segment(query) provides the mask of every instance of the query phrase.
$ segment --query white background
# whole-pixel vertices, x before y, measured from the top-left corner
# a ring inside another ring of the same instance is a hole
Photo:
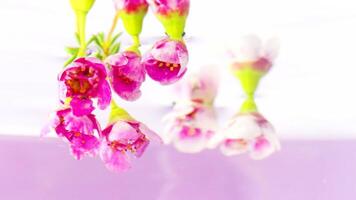
[[[191,12],[186,29],[190,54],[189,70],[192,71],[206,64],[215,64],[220,68],[222,78],[221,89],[216,103],[222,122],[237,111],[243,99],[243,94],[238,83],[227,71],[225,52],[226,44],[235,42],[240,36],[250,33],[258,34],[264,38],[274,36],[279,38],[281,45],[280,54],[273,69],[262,81],[256,99],[261,112],[273,123],[282,138],[328,139],[333,138],[356,138],[356,82],[355,78],[356,70],[355,48],[356,44],[356,6],[353,0],[251,0],[247,1],[239,0],[192,0]],[[45,123],[49,113],[57,107],[57,84],[56,77],[66,57],[63,46],[76,44],[73,36],[74,28],[74,18],[68,1],[40,0],[31,1],[17,0],[0,0],[0,60],[1,64],[0,79],[0,134],[11,135],[27,135],[38,136],[40,129]],[[123,103],[138,119],[143,121],[158,131],[163,127],[160,117],[167,112],[172,99],[171,87],[162,87],[151,81],[147,81],[143,87],[143,97],[135,103]],[[108,30],[114,13],[114,9],[110,0],[97,0],[88,17],[88,34]],[[142,36],[146,49],[152,44],[153,39],[163,35],[163,29],[150,11],[146,19]],[[127,45],[127,36],[123,36],[123,46]],[[118,30],[123,30],[120,25]]]

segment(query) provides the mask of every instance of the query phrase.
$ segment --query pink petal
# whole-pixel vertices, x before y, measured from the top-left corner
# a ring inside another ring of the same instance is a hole
[[[110,104],[111,100],[111,90],[108,82],[105,79],[102,84],[100,88],[99,87],[98,96],[98,104],[99,108],[103,110]]]
[[[71,108],[72,106],[72,111],[74,115],[78,116],[89,115],[94,109],[93,104],[92,106],[92,101],[89,99],[85,99],[73,98],[70,103]]]
[[[103,161],[108,169],[113,171],[118,172],[126,171],[131,168],[131,164],[129,159],[125,153],[123,152],[118,151],[114,151],[108,146],[106,142],[102,142],[101,145],[100,152],[100,156]]]

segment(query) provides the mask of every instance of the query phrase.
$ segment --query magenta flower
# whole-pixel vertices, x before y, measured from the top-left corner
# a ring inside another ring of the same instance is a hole
[[[164,85],[171,84],[179,80],[185,73],[187,69],[186,67],[188,62],[188,52],[185,44],[181,41],[172,40],[168,39],[162,39],[156,43],[150,51],[145,57],[143,61],[144,66],[148,75],[154,80],[159,82]]]
[[[101,134],[100,126],[98,122],[93,114],[78,116],[74,115],[71,108],[64,108],[56,111],[53,121],[49,124],[49,128],[54,129],[58,136],[65,139],[70,145],[71,151],[74,157],[79,160],[85,155],[95,156],[98,150],[100,143],[97,137]],[[45,129],[43,135],[48,133],[51,129]]]
[[[209,106],[202,105],[201,102],[191,102],[187,104],[182,102],[177,104],[174,109],[170,114],[166,116],[165,123],[167,124],[164,136],[165,136],[165,143],[172,143],[177,150],[181,152],[188,153],[196,153],[201,151],[207,147],[209,141],[215,133],[217,129],[217,124],[215,114],[213,108]]]
[[[100,154],[101,158],[104,162],[108,169],[115,171],[125,171],[131,168],[131,161],[130,156],[137,157],[141,157],[144,152],[152,139],[156,139],[158,136],[150,130],[143,124],[139,122],[135,121],[118,121],[113,124],[109,125],[106,129],[103,130],[103,137],[100,150]]]
[[[109,64],[110,73],[109,75],[111,84],[115,92],[122,98],[129,101],[133,101],[137,99],[141,96],[141,92],[140,88],[145,79],[145,71],[143,66],[141,63],[141,57],[138,53],[131,51],[124,51],[126,52],[115,54],[117,55],[110,56],[107,60],[108,66]]]
[[[128,13],[140,11],[138,10],[143,9],[147,11],[148,7],[148,4],[146,0],[114,0],[114,3],[117,10],[124,11]]]
[[[189,12],[190,1],[188,0],[152,0],[151,4],[155,13],[161,15],[169,15],[173,13],[177,13],[182,16],[187,16]]]
[[[100,151],[100,156],[103,161],[108,169],[118,172],[128,170],[131,166],[131,157],[141,157],[151,141],[161,141],[161,138],[157,134],[150,130],[147,126],[142,123],[135,120],[123,109],[119,107],[114,103],[112,101],[112,108],[109,125],[102,131],[103,137],[101,142]]]
[[[60,87],[60,96],[62,103],[66,102],[65,98],[70,98],[76,102],[70,103],[73,109],[73,113],[78,116],[85,115],[91,112],[93,108],[91,105],[91,101],[94,97],[98,99],[98,105],[100,109],[105,109],[109,105],[111,98],[111,92],[110,87],[106,79],[107,73],[104,64],[100,60],[93,58],[78,58],[59,75]]]
[[[225,129],[223,129],[221,133],[215,135],[211,141],[213,146],[219,146],[222,153],[228,156],[249,152],[251,159],[262,159],[268,156],[274,152],[280,149],[280,144],[272,126],[263,116],[256,112],[251,113],[242,113],[238,115],[233,118]]]

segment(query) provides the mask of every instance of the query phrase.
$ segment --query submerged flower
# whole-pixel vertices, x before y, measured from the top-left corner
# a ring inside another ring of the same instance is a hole
[[[117,55],[110,56],[107,60],[110,70],[110,81],[113,88],[116,93],[122,98],[126,100],[133,101],[137,99],[141,96],[141,92],[140,88],[142,83],[145,79],[145,71],[143,66],[141,63],[141,57],[138,53],[131,51],[124,51],[126,52],[115,54]]]
[[[190,2],[189,0],[151,0],[151,2],[150,3],[156,16],[160,20],[169,36],[174,39],[178,39],[182,38],[184,31],[186,20],[187,17],[189,12]]]
[[[117,107],[116,104],[112,104],[113,106],[110,122],[108,126],[103,130],[103,136],[100,148],[100,157],[104,162],[108,169],[115,171],[123,171],[128,170],[131,166],[131,157],[141,157],[151,141],[160,141],[160,137],[155,133],[149,129],[146,125],[133,119],[126,111],[121,108]]]
[[[91,105],[91,101],[94,97],[98,99],[98,104],[100,109],[105,109],[110,102],[111,98],[111,94],[110,87],[106,79],[107,74],[105,67],[100,60],[93,58],[78,58],[59,75],[60,87],[60,95],[62,103],[64,103],[66,98],[75,99],[76,103],[70,103],[77,106],[73,107],[75,114],[81,113],[79,115],[88,113],[88,111],[81,112],[76,110],[77,108],[82,109],[86,108],[88,109],[92,109]]]
[[[172,40],[168,39],[162,39],[156,43],[150,51],[145,57],[143,61],[144,66],[148,75],[154,80],[159,82],[164,85],[171,84],[179,80],[185,73],[187,69],[186,67],[188,62],[188,52],[185,44],[181,41]]]
[[[250,112],[248,113],[241,113],[237,115],[229,122],[228,126],[224,129],[212,139],[212,144],[215,146],[219,146],[223,154],[230,156],[247,152],[249,153],[252,159],[262,159],[268,156],[274,152],[280,149],[280,144],[273,127],[264,117],[257,112]]]
[[[254,35],[249,35],[242,38],[241,43],[231,48],[231,52],[233,59],[231,62],[231,69],[234,75],[239,79],[244,90],[248,95],[252,95],[255,91],[258,85],[260,79],[270,70],[277,55],[279,46],[277,40],[271,39],[263,43],[261,39]]]
[[[74,157],[79,160],[85,155],[89,155],[93,156],[97,153],[100,143],[97,137],[101,134],[100,126],[94,115],[90,114],[81,116],[77,116],[73,114],[71,108],[64,108],[56,111],[53,121],[49,124],[50,128],[55,130],[56,134],[60,137],[65,139],[70,145],[71,151]],[[46,130],[44,134],[50,130]]]
[[[143,20],[147,12],[148,8],[148,3],[144,0],[114,0],[114,3],[118,13],[120,16],[123,22],[126,31],[132,36],[137,36],[141,33],[142,29]]]
[[[208,142],[215,133],[217,129],[217,124],[214,109],[210,106],[205,106],[198,102],[191,102],[190,104],[186,104],[182,103],[177,104],[174,109],[170,114],[166,116],[165,121],[167,125],[166,128],[165,135],[164,133],[166,143],[172,143],[178,151],[186,153],[196,153],[201,151],[207,147]]]

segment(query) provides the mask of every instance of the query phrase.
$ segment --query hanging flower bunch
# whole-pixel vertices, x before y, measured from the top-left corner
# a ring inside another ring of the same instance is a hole
[[[144,0],[114,0],[116,11],[112,26],[108,34],[100,33],[86,41],[85,34],[86,17],[95,1],[91,0],[69,0],[76,16],[77,24],[77,37],[79,44],[79,48],[73,47],[67,48],[67,52],[71,54],[71,58],[65,63],[65,67],[58,76],[59,90],[59,107],[54,113],[49,124],[43,132],[45,134],[52,130],[69,144],[71,152],[76,159],[80,159],[86,156],[94,156],[99,155],[109,170],[124,171],[130,168],[133,158],[142,156],[146,149],[152,141],[162,142],[160,137],[145,125],[132,117],[126,110],[122,108],[114,101],[113,94],[117,94],[122,100],[133,101],[141,96],[141,86],[145,80],[146,73],[154,80],[158,81],[162,84],[172,84],[181,78],[186,71],[186,67],[188,60],[188,53],[183,39],[185,22],[189,11],[189,1],[170,0],[166,1],[155,1],[148,3]],[[154,44],[153,48],[142,58],[140,50],[140,37],[143,21],[150,5],[165,28],[168,36]],[[120,53],[120,44],[117,40],[121,34],[114,34],[115,26],[120,18],[123,22],[125,30],[132,38],[132,45]],[[109,107],[111,110],[108,124],[103,129],[94,113],[99,110],[104,110]],[[201,99],[202,103],[193,109],[206,110],[203,106],[211,104],[212,100]],[[210,130],[204,130],[206,135],[210,135]]]
[[[218,89],[218,77],[214,67],[205,66],[200,72],[201,73],[194,74],[188,77],[179,84],[178,83],[177,91],[180,95],[179,100],[177,100],[172,110],[164,119],[166,126],[164,134],[165,141],[167,144],[172,143],[177,150],[186,153],[196,153],[201,151],[207,147],[209,141],[215,133],[218,127],[213,105]]]

